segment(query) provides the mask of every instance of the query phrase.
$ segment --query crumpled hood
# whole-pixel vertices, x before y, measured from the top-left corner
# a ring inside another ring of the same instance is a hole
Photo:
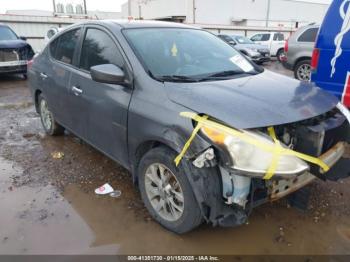
[[[22,48],[29,45],[27,42],[19,39],[17,40],[1,40],[0,43],[0,49],[3,48],[13,48],[15,49]]]
[[[295,122],[314,117],[329,111],[337,105],[338,99],[334,96],[329,94],[310,83],[302,83],[294,79],[266,70],[262,73],[254,76],[245,77],[229,80],[210,82],[188,83],[175,83],[165,82],[165,88],[169,99],[176,103],[186,107],[191,111],[208,115],[222,121],[234,128],[245,129],[272,126]]]

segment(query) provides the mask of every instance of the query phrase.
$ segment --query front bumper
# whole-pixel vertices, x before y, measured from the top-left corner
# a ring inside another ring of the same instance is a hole
[[[260,56],[258,57],[251,57],[251,60],[256,63],[261,63],[268,62],[272,59],[271,58],[270,56]]]
[[[317,178],[317,177],[309,172],[303,174],[289,179],[275,180],[267,182],[268,192],[269,199],[273,201],[284,197],[290,194],[307,185]],[[345,161],[348,161],[342,159],[348,146],[348,144],[344,142],[340,142],[319,157],[324,163],[331,168],[337,165],[341,164]],[[332,169],[329,173],[323,174],[326,179],[332,180]],[[321,170],[320,169],[320,173],[324,173]]]
[[[4,62],[0,62],[0,74],[7,74],[12,73],[10,74],[22,73],[26,73],[27,71],[27,61],[23,60],[19,61],[14,61]]]

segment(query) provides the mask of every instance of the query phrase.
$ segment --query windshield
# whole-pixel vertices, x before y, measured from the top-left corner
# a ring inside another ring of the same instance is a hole
[[[16,34],[10,29],[8,27],[0,26],[0,41],[3,40],[17,40],[18,38]]]
[[[240,44],[254,44],[254,42],[247,38],[243,36],[234,36],[233,38]]]
[[[211,80],[215,78],[227,78],[243,74],[252,74],[257,73],[253,65],[237,51],[229,45],[214,35],[205,31],[193,29],[165,28],[140,28],[136,29],[127,29],[123,31],[128,41],[148,72],[154,77],[160,80],[168,81],[203,80]]]

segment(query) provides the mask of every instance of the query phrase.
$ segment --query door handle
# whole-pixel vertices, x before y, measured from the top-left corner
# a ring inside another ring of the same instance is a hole
[[[72,93],[73,91],[74,95],[79,96],[83,93],[82,89],[79,88],[75,86],[72,86]]]
[[[45,73],[41,72],[40,75],[40,76],[42,79],[46,79],[48,77]]]

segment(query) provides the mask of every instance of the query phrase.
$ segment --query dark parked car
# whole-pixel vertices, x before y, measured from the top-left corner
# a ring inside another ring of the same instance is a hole
[[[211,33],[180,24],[160,22],[140,22],[97,21],[74,25],[55,35],[44,50],[36,57],[29,70],[29,81],[36,108],[40,114],[44,130],[50,135],[63,135],[66,128],[128,169],[139,189],[145,205],[154,219],[169,230],[179,233],[187,232],[205,221],[214,225],[233,226],[245,223],[250,212],[257,205],[283,197],[305,186],[317,177],[333,180],[348,176],[349,163],[342,158],[349,132],[349,123],[341,112],[344,108],[335,97],[308,83],[303,83],[263,69],[251,62],[237,51]],[[305,155],[293,153],[291,149],[307,154],[311,163],[305,161]],[[344,172],[332,172],[340,165]],[[333,169],[324,174],[327,168],[334,165]]]
[[[26,79],[27,75],[27,63],[33,58],[34,54],[32,47],[26,42],[24,37],[19,37],[13,32],[11,28],[5,25],[0,24],[0,74],[23,74]]]
[[[270,61],[270,52],[269,48],[265,45],[257,44],[259,43],[254,43],[253,41],[246,37],[237,35],[218,35],[219,37],[232,46],[233,46],[242,53],[248,57],[253,61],[258,64],[262,64],[262,63]]]

